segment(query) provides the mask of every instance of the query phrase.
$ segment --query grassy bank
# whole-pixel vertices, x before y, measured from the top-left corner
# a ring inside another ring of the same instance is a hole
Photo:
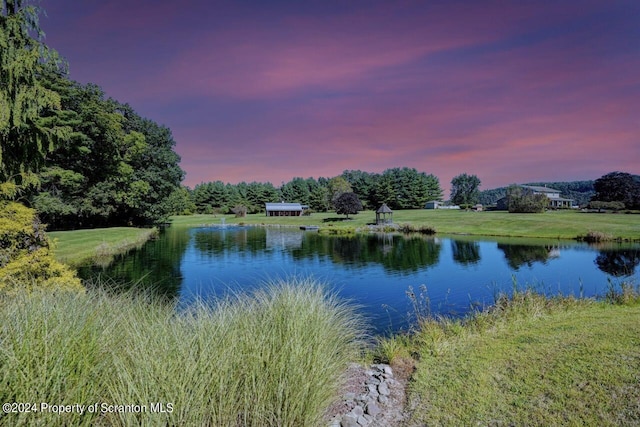
[[[572,211],[559,211],[540,214],[512,214],[505,212],[479,212],[432,210],[401,210],[394,212],[394,222],[418,229],[427,227],[442,235],[469,235],[478,236],[574,239],[595,232],[613,239],[640,241],[640,216],[633,214],[590,214]],[[156,230],[121,227],[114,228],[52,232],[48,233],[56,243],[54,254],[59,261],[76,266],[86,263],[108,264],[114,256],[140,246],[155,235]],[[353,216],[348,220],[334,213],[315,213],[310,216],[294,217],[267,217],[262,214],[247,215],[243,218],[237,218],[232,215],[207,215],[175,216],[171,218],[172,226],[181,227],[218,226],[222,224],[265,225],[298,228],[303,225],[317,225],[321,233],[332,234],[345,234],[362,230],[375,221],[375,212],[365,211]]]
[[[640,390],[638,386],[640,367],[640,303],[636,292],[625,298],[621,292],[616,293],[619,304],[571,299],[553,300],[528,292],[518,294],[511,300],[500,300],[493,311],[462,321],[425,320],[414,336],[387,343],[387,350],[394,349],[397,358],[412,352],[419,360],[411,384],[410,401],[414,402],[412,422],[417,425],[634,425],[640,424]]]
[[[37,425],[143,425],[288,426],[321,425],[325,410],[338,394],[341,375],[350,361],[360,356],[362,327],[352,309],[325,293],[317,283],[302,279],[285,283],[272,283],[266,291],[219,302],[211,307],[199,306],[187,312],[176,312],[174,307],[157,304],[139,296],[127,295],[114,296],[92,291],[83,295],[61,294],[39,294],[0,299],[0,402],[37,402],[39,412],[0,414],[0,426]],[[99,404],[98,413],[60,414],[41,410],[40,401],[52,405]],[[140,413],[119,413],[117,407],[107,405],[140,405],[128,408]],[[156,403],[162,403],[166,413],[152,413]]]
[[[142,246],[150,239],[157,235],[157,229],[153,229],[125,227],[115,227],[111,228],[65,231],[49,232],[48,234],[54,242],[54,254],[57,260],[73,266],[78,266],[86,263],[109,264],[114,256]]]
[[[482,236],[500,236],[569,239],[575,239],[579,236],[585,236],[592,230],[608,235],[612,238],[620,238],[626,240],[640,240],[640,214],[601,214],[570,211],[552,211],[541,214],[515,214],[502,211],[479,212],[447,210],[400,210],[393,213],[394,222],[400,224],[409,224],[415,227],[432,227],[440,234],[464,234]],[[223,217],[226,224],[269,225],[283,226],[318,225],[322,230],[339,229],[349,229],[354,230],[365,227],[375,221],[375,212],[365,211],[353,216],[351,220],[344,220],[344,216],[333,213],[315,213],[310,216],[296,217],[267,217],[262,214],[248,215],[244,218],[236,218],[232,215],[201,215],[172,217],[172,224],[179,226],[197,226],[220,225]]]

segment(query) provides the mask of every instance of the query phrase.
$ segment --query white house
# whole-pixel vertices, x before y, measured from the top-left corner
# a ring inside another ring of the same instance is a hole
[[[544,186],[519,185],[526,192],[530,194],[544,194],[549,200],[549,208],[553,209],[564,208],[571,208],[573,204],[573,199],[563,198],[560,191],[555,189]],[[508,196],[497,200],[497,208],[505,210],[508,206]]]

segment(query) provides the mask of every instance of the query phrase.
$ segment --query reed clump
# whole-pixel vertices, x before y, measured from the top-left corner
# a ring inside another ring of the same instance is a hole
[[[577,240],[586,242],[591,243],[596,243],[610,241],[614,240],[614,237],[610,234],[599,231],[595,231],[591,230],[584,235],[578,236]]]
[[[362,350],[363,325],[351,307],[325,291],[322,286],[310,278],[273,281],[262,291],[225,298],[210,304],[200,302],[182,311],[171,305],[158,302],[148,295],[111,293],[92,290],[80,295],[44,292],[3,297],[0,301],[0,398],[3,402],[47,402],[53,405],[100,405],[97,412],[59,414],[48,412],[4,414],[0,416],[0,425],[149,425],[284,426],[321,425],[326,409],[338,395],[342,374],[350,361],[358,357]]]

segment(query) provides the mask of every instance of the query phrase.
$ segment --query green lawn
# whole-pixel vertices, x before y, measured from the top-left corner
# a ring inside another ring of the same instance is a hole
[[[529,301],[521,301],[512,313],[504,313],[496,320],[480,319],[465,326],[458,322],[428,323],[415,337],[418,344],[419,362],[411,384],[411,400],[418,403],[412,418],[416,425],[626,425],[640,425],[640,376],[640,305],[623,306],[589,301],[577,301],[555,305],[539,296],[531,296]]]
[[[500,211],[492,211],[482,212],[446,210],[400,210],[393,213],[394,223],[431,226],[440,234],[462,234],[492,236],[534,237],[572,239],[592,231],[599,231],[615,237],[630,240],[640,240],[640,214],[608,214],[585,213],[573,211],[551,211],[541,214],[517,214]],[[365,211],[353,216],[351,220],[343,220],[345,216],[332,213],[315,213],[310,216],[296,217],[267,217],[263,214],[248,215],[244,218],[236,218],[232,215],[201,215],[172,217],[172,224],[185,226],[220,225],[223,217],[226,224],[289,225],[293,226],[308,225],[317,225],[324,229],[337,228],[350,228],[357,229],[375,221],[375,212]]]
[[[115,227],[111,228],[80,230],[48,232],[49,237],[54,241],[54,254],[57,260],[75,266],[89,262],[108,263],[113,256],[141,246],[157,233],[157,229],[144,229],[128,227]]]

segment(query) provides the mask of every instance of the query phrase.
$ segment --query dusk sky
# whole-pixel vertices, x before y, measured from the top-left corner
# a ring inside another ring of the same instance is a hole
[[[355,1],[67,0],[40,0],[47,15],[40,19],[47,43],[68,60],[72,80],[100,85],[108,96],[131,105],[138,113],[172,129],[189,187],[205,181],[243,182],[271,182],[277,186],[296,177],[334,177],[347,168],[380,173],[388,168],[405,166],[438,176],[447,198],[451,177],[464,172],[480,177],[482,190],[523,182],[594,179],[614,170],[640,174],[640,0],[461,1]]]

